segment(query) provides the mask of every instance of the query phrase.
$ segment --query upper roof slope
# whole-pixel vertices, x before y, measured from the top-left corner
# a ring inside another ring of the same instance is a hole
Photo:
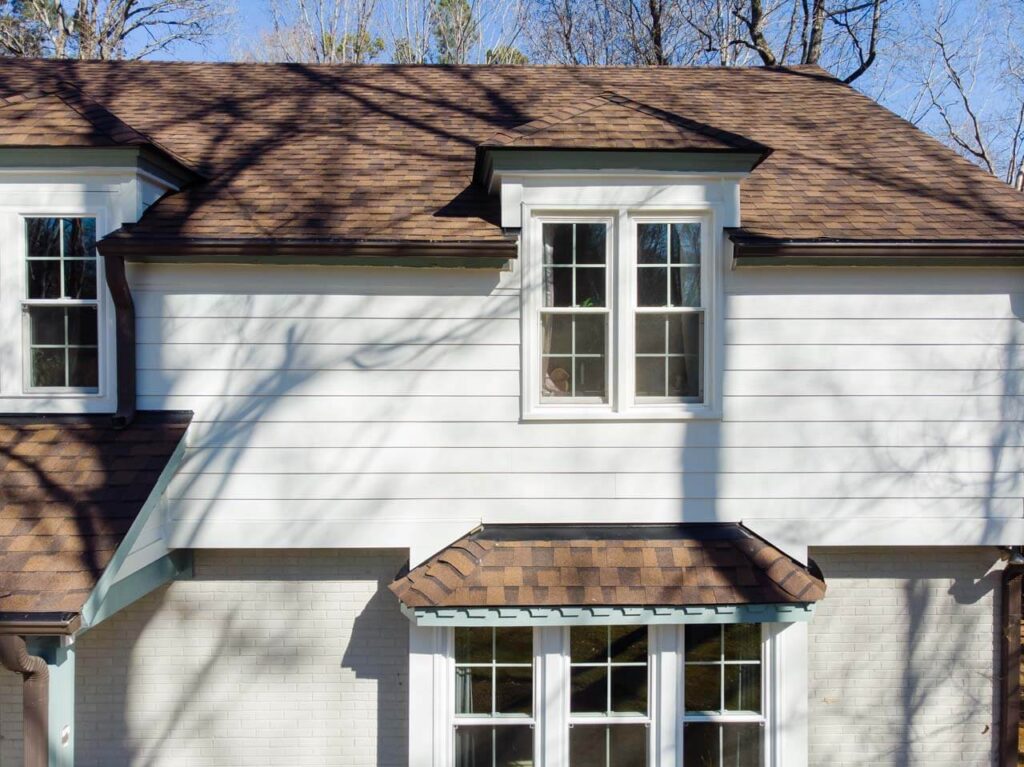
[[[463,241],[500,241],[497,201],[471,182],[477,146],[494,136],[612,91],[655,110],[768,146],[774,151],[741,186],[744,231],[760,237],[888,240],[1020,239],[1024,233],[1024,198],[904,121],[817,68],[759,69],[328,66],[130,62],[5,61],[0,66],[0,96],[35,91],[63,79],[134,128],[162,144],[210,179],[155,205],[132,230],[133,237]],[[12,126],[0,108],[0,134]]]
[[[115,428],[109,415],[87,416],[71,419],[19,416],[0,419],[0,613],[78,613],[150,495],[191,420],[191,413],[141,413],[127,428]]]

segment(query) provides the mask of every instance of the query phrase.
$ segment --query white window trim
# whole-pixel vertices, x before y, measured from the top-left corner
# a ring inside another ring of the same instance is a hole
[[[27,261],[28,251],[27,218],[94,218],[97,241],[108,232],[108,212],[105,206],[85,205],[52,204],[48,205],[19,205],[9,219],[16,228],[16,232],[9,232],[10,250],[3,259],[7,277],[0,286],[0,290],[16,309],[20,319],[17,350],[7,361],[10,372],[0,397],[13,400],[77,401],[98,402],[110,399],[114,373],[115,355],[114,344],[115,332],[112,302],[106,283],[103,256],[97,251],[97,297],[98,385],[96,389],[53,387],[30,387],[29,382],[29,356],[26,306],[50,303],[54,305],[70,305],[60,301],[47,302],[28,299],[27,286]]]
[[[593,718],[593,722],[648,723],[648,767],[679,767],[683,758],[685,625],[650,625],[648,640],[648,717]],[[569,689],[570,671],[569,630],[563,626],[534,627],[534,718],[534,767],[569,767],[569,727],[571,722]],[[777,636],[790,624],[762,624],[762,714],[746,721],[764,721],[763,767],[792,767],[782,752],[777,712],[784,708],[782,686],[780,677],[782,648]],[[433,704],[435,726],[433,767],[454,767],[455,685],[454,628],[437,629],[438,649]],[[505,719],[498,722],[526,724],[524,719]],[[423,702],[410,700],[410,706],[419,707]],[[722,720],[741,721],[740,717],[730,716]]]
[[[677,420],[721,418],[722,406],[720,384],[723,294],[722,288],[723,250],[722,216],[713,203],[682,203],[670,205],[625,205],[614,207],[587,204],[539,206],[524,203],[521,251],[522,287],[522,419],[568,421],[603,420]],[[635,365],[634,317],[636,306],[636,226],[641,223],[670,223],[694,221],[702,223],[701,293],[704,312],[703,364],[704,400],[699,403],[673,401],[637,403],[634,393]],[[606,223],[609,227],[609,263],[606,269],[608,284],[607,300],[610,322],[608,337],[608,401],[600,404],[544,401],[541,395],[541,347],[540,316],[543,303],[543,228],[544,223]]]

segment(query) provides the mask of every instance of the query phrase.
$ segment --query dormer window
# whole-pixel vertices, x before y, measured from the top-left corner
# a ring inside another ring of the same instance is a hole
[[[531,210],[523,228],[524,362],[524,416],[528,418],[575,419],[598,418],[680,418],[716,415],[713,335],[716,305],[715,208],[648,211],[631,207],[590,211],[582,207],[572,214]]]
[[[25,219],[27,251],[26,256],[26,294],[23,301],[25,349],[26,390],[74,390],[93,393],[99,389],[98,262],[96,251],[96,220],[90,217],[31,217]]]

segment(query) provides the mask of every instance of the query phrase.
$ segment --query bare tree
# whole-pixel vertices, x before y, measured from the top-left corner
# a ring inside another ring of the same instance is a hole
[[[364,63],[372,60],[384,50],[384,40],[372,30],[375,0],[271,0],[272,27],[249,53],[248,59],[302,63]]]
[[[606,66],[625,63],[617,27],[613,23],[616,13],[612,6],[616,0],[535,0],[531,10],[531,22],[528,35],[537,60],[570,65]]]
[[[997,1],[981,10],[956,2],[939,2],[933,19],[920,19],[932,56],[923,62],[921,71],[922,105],[911,118],[918,124],[941,138],[964,156],[1019,190],[1024,190],[1024,53],[1016,35],[1024,19],[1024,5],[1017,0]]]
[[[60,58],[99,59],[143,58],[169,49],[180,43],[204,44],[221,29],[226,16],[221,0],[79,0],[72,2],[57,0],[17,0],[0,6],[0,53],[17,56],[38,55]]]

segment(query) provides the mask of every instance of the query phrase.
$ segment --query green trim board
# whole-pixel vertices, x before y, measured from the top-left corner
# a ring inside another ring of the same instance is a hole
[[[171,552],[122,579],[121,570],[151,516],[160,505],[161,499],[177,469],[184,459],[186,437],[183,435],[134,521],[83,606],[81,612],[82,626],[77,633],[82,633],[142,596],[174,578],[185,577],[191,573],[190,554],[186,552]]]
[[[614,625],[669,625],[692,624],[777,623],[809,622],[814,613],[814,603],[786,604],[630,607],[610,606],[521,607],[493,608],[410,608],[401,604],[401,611],[417,626],[426,627]]]
[[[30,653],[41,658],[47,663],[48,685],[47,735],[48,739],[48,767],[73,767],[75,748],[75,645],[67,640],[56,637],[30,637],[25,644]]]

